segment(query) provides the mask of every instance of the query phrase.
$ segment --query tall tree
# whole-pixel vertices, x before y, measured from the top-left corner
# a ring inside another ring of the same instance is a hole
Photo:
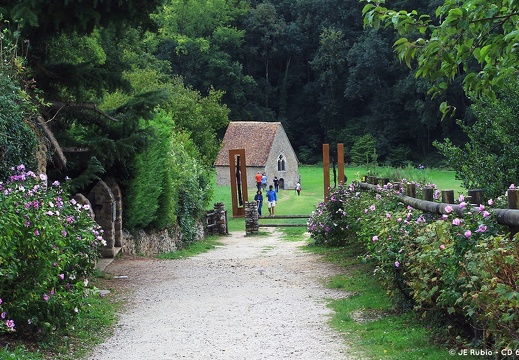
[[[144,96],[130,99],[126,106],[108,110],[101,110],[98,105],[106,92],[118,89],[129,89],[129,83],[122,78],[123,71],[129,67],[122,61],[125,50],[125,34],[131,25],[149,25],[149,12],[159,4],[159,0],[145,1],[138,0],[125,2],[106,0],[74,2],[66,1],[19,0],[6,2],[1,0],[0,5],[5,20],[1,26],[17,28],[29,49],[26,64],[35,80],[35,86],[41,93],[47,106],[39,108],[42,118],[57,139],[55,145],[74,152],[66,152],[59,162],[54,162],[57,171],[50,176],[65,176],[76,177],[76,185],[80,187],[86,186],[104,172],[123,177],[128,174],[128,160],[139,146],[146,138],[136,130],[137,119],[149,113],[160,99]],[[67,157],[72,160],[65,164]]]

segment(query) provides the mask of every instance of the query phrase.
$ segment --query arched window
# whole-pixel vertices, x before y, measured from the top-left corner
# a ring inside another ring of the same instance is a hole
[[[282,154],[280,155],[279,155],[277,163],[277,170],[280,171],[286,171],[286,160],[284,155]]]

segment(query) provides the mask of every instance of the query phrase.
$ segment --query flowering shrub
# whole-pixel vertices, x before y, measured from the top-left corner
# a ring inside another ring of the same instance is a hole
[[[13,320],[7,317],[7,313],[3,310],[3,306],[2,305],[3,301],[4,300],[0,299],[0,335],[1,333],[10,332],[14,332],[15,330],[15,324]]]
[[[93,220],[86,208],[66,198],[66,194],[58,181],[47,187],[45,175],[37,176],[20,165],[7,183],[0,183],[0,273],[0,295],[5,311],[16,324],[16,330],[20,332],[37,332],[44,335],[57,328],[66,326],[80,310],[88,290],[88,278],[94,271],[99,247],[103,242],[100,229]],[[10,322],[6,327],[0,327],[0,331],[12,331],[14,327]]]
[[[495,207],[505,208],[503,198],[473,207],[466,203],[464,197],[459,197],[455,212],[453,206],[446,206],[443,215],[426,213],[401,204],[400,193],[390,185],[378,188],[376,193],[365,191],[360,195],[343,189],[334,197],[342,200],[340,204],[349,204],[361,210],[360,218],[345,217],[340,227],[350,230],[355,229],[355,234],[347,233],[348,239],[356,241],[366,249],[365,260],[375,263],[375,274],[379,276],[395,299],[402,299],[424,315],[442,313],[456,319],[471,329],[480,329],[480,341],[493,341],[496,348],[509,346],[513,348],[519,346],[519,335],[516,330],[519,326],[519,235],[511,239],[507,233],[508,229],[499,225],[492,211]],[[333,204],[323,204],[318,215],[318,224],[313,217],[310,223],[316,228],[311,234],[319,244],[324,238],[328,244],[336,244],[341,236],[340,231],[323,231],[332,228],[336,211]],[[417,186],[417,193],[421,192],[421,186]]]
[[[327,202],[323,202],[319,203],[316,209],[312,214],[307,224],[308,231],[316,244],[324,244],[334,246],[339,246],[345,244],[352,239],[356,232],[356,226],[360,213],[357,205],[362,201],[363,193],[357,190],[353,184],[347,187],[341,186],[331,190]]]

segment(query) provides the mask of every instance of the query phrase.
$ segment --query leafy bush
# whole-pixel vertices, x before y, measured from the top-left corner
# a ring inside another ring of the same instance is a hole
[[[0,68],[0,156],[3,160],[0,163],[0,179],[5,180],[9,177],[12,167],[22,163],[35,168],[36,162],[36,147],[38,142],[35,133],[23,116],[27,114],[23,105],[25,101],[20,95],[21,89],[14,83],[12,78],[6,75]]]
[[[48,188],[45,175],[37,176],[20,165],[7,183],[0,183],[0,248],[0,293],[3,309],[16,324],[16,330],[22,333],[32,332],[46,335],[58,328],[63,328],[70,324],[85,302],[85,297],[88,293],[88,277],[93,274],[98,253],[98,247],[102,242],[102,232],[84,207],[72,200],[68,201],[66,191],[56,182]],[[4,326],[0,331],[6,331]]]
[[[188,133],[178,130],[172,118],[164,112],[159,112],[150,123],[154,136],[150,140],[147,150],[136,156],[135,175],[129,185],[127,199],[127,210],[125,211],[126,225],[129,229],[154,228],[163,228],[179,225],[183,241],[188,243],[196,239],[197,221],[201,219],[204,210],[211,196],[210,179],[209,170],[198,163],[199,153]]]
[[[519,168],[517,160],[519,156],[519,147],[516,140],[515,133],[510,130],[519,127],[519,90],[514,79],[508,83],[495,101],[485,101],[475,98],[471,109],[477,119],[474,124],[468,124],[458,121],[458,123],[470,139],[462,146],[456,146],[448,139],[441,143],[435,142],[434,144],[447,159],[449,166],[456,171],[456,178],[462,181],[466,189],[482,189],[487,198],[496,197],[504,193],[510,184],[516,183],[519,176]]]
[[[505,199],[501,198],[475,208],[465,203],[463,196],[458,199],[457,210],[450,206],[446,207],[443,215],[424,213],[402,204],[399,200],[399,191],[389,184],[379,188],[376,193],[352,191],[356,186],[338,189],[334,196],[334,200],[320,206],[310,220],[310,232],[315,242],[336,245],[341,245],[346,237],[350,242],[355,240],[366,250],[364,258],[376,266],[375,274],[382,279],[393,298],[403,305],[411,305],[424,316],[443,314],[445,318],[455,319],[457,323],[463,325],[458,331],[473,331],[473,345],[483,347],[491,343],[495,349],[519,346],[519,335],[516,330],[519,326],[519,236],[510,239],[506,228],[500,226],[492,212],[494,207],[504,207]],[[346,212],[344,204],[348,204],[350,212]],[[422,187],[416,184],[418,189],[418,198]]]
[[[351,152],[351,159],[352,163],[359,164],[369,164],[376,163],[378,158],[377,149],[377,145],[376,140],[372,134],[366,134],[356,140],[352,147]]]
[[[308,222],[308,231],[316,244],[323,244],[333,246],[340,246],[352,241],[356,231],[356,224],[360,214],[357,205],[362,201],[363,193],[356,190],[353,185],[347,187],[342,185],[334,189],[332,188],[328,197],[328,201],[319,203],[316,209],[312,214]]]

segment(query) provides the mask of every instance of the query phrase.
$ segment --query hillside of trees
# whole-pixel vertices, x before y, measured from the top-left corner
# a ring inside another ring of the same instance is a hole
[[[344,143],[348,162],[360,139],[375,138],[377,163],[398,166],[411,162],[433,166],[447,164],[455,167],[470,149],[461,149],[468,139],[478,136],[470,129],[485,129],[484,125],[472,126],[492,103],[479,103],[472,112],[467,79],[477,84],[476,72],[464,79],[460,74],[478,68],[478,62],[462,56],[450,66],[427,71],[429,64],[418,55],[435,25],[442,30],[445,18],[436,16],[437,9],[453,10],[439,0],[391,1],[391,8],[408,10],[390,14],[382,8],[362,13],[365,5],[375,6],[372,1],[344,0],[163,0],[141,1],[90,0],[81,2],[38,0],[0,0],[1,27],[0,74],[2,106],[0,113],[1,150],[4,160],[1,176],[6,176],[7,169],[21,163],[45,167],[50,179],[72,178],[73,189],[86,190],[99,178],[114,177],[135,199],[140,185],[135,183],[149,167],[161,171],[150,152],[166,151],[187,156],[200,166],[196,176],[202,183],[191,186],[204,189],[203,179],[211,167],[227,124],[231,120],[282,121],[301,163],[312,164],[321,161],[321,143]],[[158,187],[169,187],[173,174],[162,174],[151,178],[163,180]],[[430,15],[430,22],[422,26],[422,17],[411,27],[409,20],[416,14]],[[174,135],[186,146],[173,151],[167,141]],[[455,39],[452,46],[458,53],[471,54],[469,38],[465,48],[458,48]],[[496,13],[478,12],[498,20],[510,18]],[[486,35],[506,22],[489,23]],[[437,80],[446,70],[451,72],[447,83]],[[443,50],[444,64],[456,57]],[[483,59],[489,50],[487,46],[475,54]],[[135,226],[147,226],[156,220],[150,218]],[[402,42],[402,34],[418,40]],[[473,22],[482,26],[487,23],[479,18]],[[457,158],[441,157],[451,151]],[[445,116],[446,107],[457,110]],[[423,51],[431,60],[437,58]]]

